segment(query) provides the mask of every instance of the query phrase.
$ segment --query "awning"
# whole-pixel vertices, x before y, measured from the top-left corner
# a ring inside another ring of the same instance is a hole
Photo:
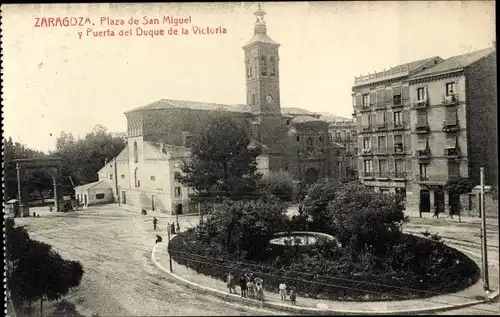
[[[427,140],[419,140],[417,144],[417,151],[423,151],[427,150]]]
[[[448,149],[455,149],[457,146],[457,139],[455,138],[446,138],[445,144],[445,148]]]

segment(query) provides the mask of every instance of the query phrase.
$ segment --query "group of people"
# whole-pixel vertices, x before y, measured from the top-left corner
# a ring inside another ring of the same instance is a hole
[[[241,297],[246,298],[246,297],[255,299],[260,301],[264,301],[263,284],[263,280],[258,277],[253,277],[253,273],[245,273],[240,276],[239,280],[239,284],[241,291]],[[227,275],[226,280],[227,286],[231,294],[236,294],[236,280],[230,271]]]
[[[287,292],[287,288],[286,283],[283,282],[279,284],[279,292],[281,299],[285,301],[286,300]],[[289,288],[289,294],[290,300],[292,305],[296,305],[296,293],[294,285]]]
[[[175,234],[180,232],[180,226],[178,222],[176,225],[173,223],[171,224],[167,222],[166,228],[168,232],[169,230],[171,234]],[[156,217],[153,217],[153,228],[155,232],[157,229],[157,227],[158,221]]]

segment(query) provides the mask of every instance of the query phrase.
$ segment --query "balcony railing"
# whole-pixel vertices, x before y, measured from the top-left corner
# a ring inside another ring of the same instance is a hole
[[[444,156],[450,158],[458,158],[460,156],[460,152],[458,148],[449,148],[444,150]]]
[[[399,122],[397,123],[393,123],[391,129],[394,130],[401,130],[406,128],[407,127],[407,123],[405,122]]]
[[[442,129],[444,132],[451,133],[457,132],[459,129],[459,127],[457,123],[445,123],[447,122],[443,123],[443,127]]]
[[[387,129],[387,124],[385,123],[379,123],[381,124],[377,124],[375,125],[377,130],[382,131]]]
[[[372,154],[372,149],[370,148],[363,148],[365,149],[361,149],[360,154],[363,155],[372,155],[373,153]]]
[[[369,178],[388,179],[404,179],[408,176],[408,172],[402,172],[387,171],[383,172],[362,172],[360,176],[363,178]]]
[[[415,127],[416,133],[419,134],[424,134],[429,132],[429,127],[428,123],[423,122],[421,123],[417,123],[417,125]]]
[[[371,131],[372,127],[370,126],[362,126],[361,131],[364,132]]]
[[[417,150],[416,153],[416,157],[420,159],[426,159],[430,158],[431,154],[430,150]]]
[[[360,105],[362,106],[357,106],[356,109],[356,111],[361,112],[367,112],[371,111],[370,105]]]
[[[460,178],[460,176],[458,175],[414,175],[414,177],[415,181],[419,182],[438,183],[445,183],[448,181]]]
[[[386,109],[387,105],[387,102],[379,102],[381,103],[377,103],[375,106],[375,109]]]
[[[459,101],[458,94],[454,93],[454,94],[447,95],[443,95],[442,98],[441,102],[442,104],[447,106],[450,105],[454,105]]]
[[[396,155],[400,154],[404,154],[408,152],[408,148],[402,145],[398,146],[397,146],[390,148],[390,153]]]
[[[413,108],[418,109],[424,109],[428,107],[429,103],[428,99],[423,99],[421,100],[417,100],[413,102]]]

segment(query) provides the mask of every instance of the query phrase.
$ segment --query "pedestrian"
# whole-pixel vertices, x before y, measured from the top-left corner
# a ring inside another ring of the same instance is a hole
[[[293,286],[291,287],[290,288],[290,293],[289,291],[290,300],[292,305],[296,305],[296,291],[294,286]]]
[[[155,232],[156,230],[157,225],[158,221],[154,216],[153,220],[153,224]]]
[[[162,242],[162,237],[160,235],[156,235],[156,239],[155,244],[160,243],[158,242]]]
[[[229,293],[232,294],[234,292],[236,295],[236,289],[235,291],[236,284],[235,280],[231,272],[230,271],[227,275],[226,279],[226,283],[229,290]]]
[[[242,273],[240,277],[239,281],[241,292],[241,297],[247,297],[247,281],[246,276]]]
[[[171,233],[171,234],[175,234],[175,226],[173,222],[170,227]]]
[[[281,299],[282,300],[286,300],[286,286],[285,282],[283,282],[279,284],[279,292]]]
[[[433,216],[432,217],[440,218],[439,217],[439,206],[436,206],[434,212]]]
[[[170,229],[170,224],[168,221],[166,225],[167,233]]]
[[[176,232],[179,233],[180,233],[180,227],[178,221],[176,227]]]
[[[255,295],[257,300],[262,301],[263,301],[263,280],[257,277],[254,280],[254,289]]]

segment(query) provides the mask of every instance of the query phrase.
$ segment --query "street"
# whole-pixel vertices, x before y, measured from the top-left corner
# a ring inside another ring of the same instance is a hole
[[[272,310],[246,307],[240,304],[225,302],[215,297],[203,294],[198,294],[187,288],[178,285],[166,275],[159,271],[151,262],[151,252],[157,233],[167,240],[166,222],[172,222],[175,218],[153,212],[144,216],[138,212],[120,208],[116,205],[103,205],[71,213],[50,213],[46,208],[36,212],[41,214],[41,218],[15,218],[16,224],[25,226],[32,238],[48,243],[65,258],[81,261],[86,272],[80,286],[65,298],[66,304],[74,305],[77,313],[85,316],[100,315],[128,316],[135,315],[151,316],[156,315],[257,315],[280,314]],[[404,226],[404,231],[418,233],[427,230],[431,233],[437,233],[450,243],[458,246],[472,255],[480,256],[479,224],[473,223],[459,223],[449,219],[411,218],[411,222]],[[488,247],[490,263],[498,265],[498,225],[488,225]],[[495,304],[489,303],[443,313],[493,315],[498,311],[498,300]],[[198,220],[196,216],[179,217],[181,230],[196,225]],[[153,231],[153,215],[159,219],[157,231]],[[48,302],[46,312],[55,310],[55,305]]]
[[[85,315],[120,316],[196,315],[268,315],[277,313],[266,309],[250,308],[238,304],[225,302],[214,297],[195,293],[189,289],[178,285],[153,266],[150,258],[156,235],[153,228],[151,215],[142,216],[138,213],[118,209],[116,205],[107,205],[71,213],[40,212],[41,218],[15,218],[16,225],[25,225],[31,238],[48,243],[65,258],[80,261],[84,265],[85,272],[81,285],[64,299],[67,303],[74,304],[78,314]],[[159,234],[166,240],[165,221],[159,217]],[[55,309],[54,303],[46,303],[44,310],[46,314]],[[183,218],[180,218],[181,227],[184,227]]]

